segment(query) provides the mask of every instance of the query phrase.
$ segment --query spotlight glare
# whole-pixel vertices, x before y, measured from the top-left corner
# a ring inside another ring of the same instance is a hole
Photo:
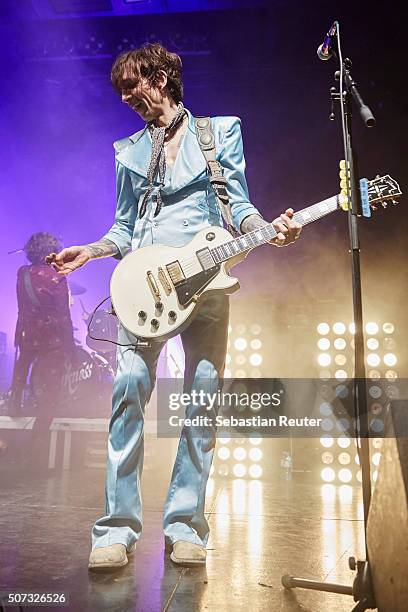
[[[377,452],[372,455],[372,463],[377,467],[378,467],[380,462],[381,454],[380,452]]]
[[[330,340],[327,338],[320,338],[317,343],[318,348],[322,351],[327,351],[330,347]]]
[[[331,363],[331,356],[327,353],[320,353],[318,357],[318,364],[323,367],[326,367],[330,365]]]
[[[261,466],[256,464],[252,465],[251,465],[249,469],[249,473],[250,477],[255,478],[260,478],[262,475],[263,471]]]
[[[347,483],[351,481],[352,479],[352,473],[350,469],[344,468],[342,469],[340,469],[338,473],[339,480],[344,483]]]
[[[321,445],[326,448],[329,448],[333,446],[334,442],[333,438],[330,436],[326,435],[321,437],[320,440]]]
[[[245,465],[241,464],[236,464],[233,469],[233,472],[236,477],[240,478],[246,475],[247,471]]]
[[[361,483],[362,481],[362,474],[361,470],[358,470],[357,474],[356,472],[356,477],[357,481]]]
[[[329,464],[333,463],[334,459],[334,457],[332,453],[327,451],[323,453],[322,454],[321,459],[324,464]]]
[[[324,335],[323,336],[328,334],[330,330],[330,328],[328,324],[324,322],[317,324],[317,331],[320,335]]]
[[[257,446],[261,444],[262,440],[261,438],[257,437],[249,437],[249,441],[251,445]]]
[[[251,349],[255,350],[259,350],[261,348],[262,344],[261,340],[257,338],[252,340],[251,339],[250,345]]]
[[[328,467],[321,469],[321,478],[326,482],[332,482],[335,478],[335,473],[333,469],[331,468],[326,468]]]
[[[231,362],[231,356],[228,352],[226,355],[226,362],[225,360],[226,365],[229,365]]]
[[[259,324],[255,323],[250,326],[250,331],[255,335],[259,335],[261,332],[261,327]]]
[[[367,348],[371,351],[376,351],[379,347],[379,343],[378,339],[374,338],[369,338],[366,343],[367,344]]]
[[[389,380],[394,380],[398,378],[398,373],[393,370],[387,370],[385,374],[385,378]]]
[[[337,335],[341,335],[345,333],[346,329],[346,327],[344,323],[340,322],[337,322],[333,324],[333,332]]]
[[[249,362],[250,360],[251,365],[257,367],[261,365],[263,360],[262,356],[258,353],[254,353],[250,355]]]
[[[350,445],[350,439],[347,437],[343,436],[339,436],[337,440],[338,445],[339,447],[344,449],[349,447]]]
[[[346,380],[348,376],[346,371],[340,369],[335,372],[335,378],[342,381]]]
[[[234,458],[238,461],[242,461],[245,460],[247,453],[247,452],[243,447],[239,447],[235,449],[234,448],[233,454]]]
[[[378,470],[374,470],[372,476],[373,482],[376,482],[378,478]]]
[[[384,333],[388,334],[392,334],[394,332],[395,328],[393,324],[389,322],[387,322],[383,324],[383,329]]]
[[[241,337],[240,337],[235,340],[234,345],[235,349],[241,351],[246,349],[247,347],[247,341],[245,338]]]
[[[224,376],[222,377],[227,378],[231,378],[232,375],[230,370],[226,368],[225,368],[224,372]]]
[[[355,323],[353,322],[349,324],[349,333],[353,335],[355,335],[356,332]]]
[[[249,458],[253,461],[259,461],[261,460],[263,455],[262,451],[258,448],[254,447],[256,448],[251,448],[249,452]]]
[[[339,463],[343,465],[347,465],[350,463],[351,459],[350,454],[346,452],[343,452],[339,454],[338,459]]]
[[[346,342],[344,338],[336,338],[334,341],[334,346],[336,349],[337,350],[344,350],[346,346]]]
[[[228,447],[224,446],[219,449],[218,450],[218,456],[221,460],[225,460],[229,459],[230,455],[230,450]]]
[[[397,362],[397,358],[395,354],[393,353],[386,353],[383,358],[384,364],[390,367],[395,366]]]
[[[368,375],[370,379],[377,379],[381,378],[381,374],[378,370],[374,370],[374,369],[369,371]]]
[[[374,335],[378,333],[379,329],[379,327],[377,323],[373,322],[368,322],[365,327],[365,329],[366,333],[370,335]]]
[[[346,356],[343,354],[337,354],[335,357],[335,363],[338,365],[343,366],[346,364],[347,360]]]
[[[377,367],[380,363],[381,360],[380,359],[379,355],[375,353],[371,353],[367,355],[367,364],[372,367]]]

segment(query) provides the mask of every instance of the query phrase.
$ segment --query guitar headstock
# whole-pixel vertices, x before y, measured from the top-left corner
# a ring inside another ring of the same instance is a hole
[[[400,187],[396,180],[389,175],[377,175],[373,180],[361,179],[359,183],[360,187],[361,207],[363,215],[370,218],[372,210],[376,210],[380,205],[385,209],[390,202],[394,205],[398,204],[398,199],[402,194]],[[338,199],[340,208],[344,210],[348,210],[349,200],[347,194],[347,174],[344,159],[340,164],[340,181],[341,192]]]
[[[398,203],[398,199],[402,194],[400,187],[396,180],[389,175],[379,176],[378,174],[373,180],[367,181],[367,186],[368,198],[370,207],[374,210],[380,205],[385,209],[389,203],[395,205]]]

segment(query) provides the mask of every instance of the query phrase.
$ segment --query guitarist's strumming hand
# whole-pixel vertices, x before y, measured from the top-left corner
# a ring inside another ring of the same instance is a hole
[[[65,248],[57,254],[53,253],[49,254],[45,259],[46,263],[53,266],[58,273],[63,275],[67,275],[84,265],[92,259],[114,256],[118,253],[118,247],[108,239],[103,238],[100,240],[90,244]]]
[[[289,208],[271,223],[273,227],[276,231],[277,235],[270,243],[279,247],[286,246],[295,241],[299,237],[302,227],[300,224],[293,220],[294,212],[292,208]],[[247,233],[270,224],[270,223],[258,215],[254,214],[245,218],[241,225],[241,229],[243,233]]]

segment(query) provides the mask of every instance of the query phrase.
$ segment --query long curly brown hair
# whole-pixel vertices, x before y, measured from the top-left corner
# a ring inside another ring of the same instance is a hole
[[[26,254],[29,261],[34,264],[45,264],[45,257],[52,252],[57,252],[61,250],[62,246],[61,241],[51,234],[47,232],[38,232],[31,236],[25,245],[23,249]]]
[[[119,93],[124,89],[123,84],[123,76],[125,69],[135,78],[146,78],[152,86],[156,85],[159,71],[162,70],[167,74],[167,87],[170,94],[174,101],[179,104],[183,97],[182,66],[182,62],[180,56],[169,51],[159,43],[148,43],[140,48],[128,51],[121,54],[116,58],[111,70],[111,81],[115,90]]]

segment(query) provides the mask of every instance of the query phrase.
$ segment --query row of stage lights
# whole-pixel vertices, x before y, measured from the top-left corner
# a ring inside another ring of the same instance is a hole
[[[262,351],[263,343],[260,337],[262,330],[260,323],[255,323],[247,325],[241,323],[233,327],[230,325],[228,330],[229,334],[227,347],[226,362],[226,367],[224,373],[224,378],[258,378],[262,377],[262,370],[263,358]]]
[[[263,458],[262,443],[262,439],[258,437],[238,438],[233,438],[226,432],[220,432],[218,439],[216,454],[217,459],[216,466],[212,465],[210,475],[216,474],[222,477],[229,477],[257,479],[261,478],[263,474],[263,469],[260,464]]]
[[[370,430],[380,436],[384,429],[384,423],[380,417],[383,407],[381,400],[388,401],[398,396],[398,390],[391,384],[399,378],[395,367],[399,361],[395,352],[396,342],[394,337],[395,327],[391,322],[378,323],[371,321],[364,326],[365,336],[366,363],[370,382],[368,386],[368,407],[371,418],[369,422]],[[324,322],[317,324],[317,348],[322,352],[318,354],[317,362],[320,367],[327,369],[320,370],[319,377],[323,379],[334,377],[340,381],[352,377],[354,365],[354,339],[355,329],[354,324],[347,325],[340,321],[331,324]],[[343,426],[343,434],[336,439],[330,435],[325,435],[320,438],[321,450],[320,478],[326,483],[351,484],[355,481],[361,482],[362,478],[356,444],[354,438],[349,438],[346,431],[350,426],[349,422],[347,426]],[[370,443],[370,453],[372,468],[372,481],[376,482],[378,475],[378,467],[381,456],[382,438],[371,438]],[[388,386],[384,391],[376,381],[385,377]],[[339,429],[347,419],[340,418],[337,424]],[[334,366],[331,371],[327,368]]]
[[[354,364],[354,337],[355,331],[354,324],[347,325],[342,322],[336,322],[330,326],[327,322],[322,322],[317,325],[317,330],[319,337],[317,341],[317,348],[321,351],[317,356],[317,363],[322,369],[319,373],[320,378],[330,378],[345,379],[351,377]],[[380,326],[375,322],[368,322],[365,326],[365,332],[368,337],[365,342],[366,351],[370,351],[366,355],[366,364],[369,368],[368,377],[374,379],[384,377],[389,380],[397,379],[398,375],[394,368],[397,364],[398,359],[395,353],[396,342],[393,336],[395,329],[394,325],[388,321]],[[386,367],[385,373],[380,371]],[[328,369],[333,366],[333,370]]]

